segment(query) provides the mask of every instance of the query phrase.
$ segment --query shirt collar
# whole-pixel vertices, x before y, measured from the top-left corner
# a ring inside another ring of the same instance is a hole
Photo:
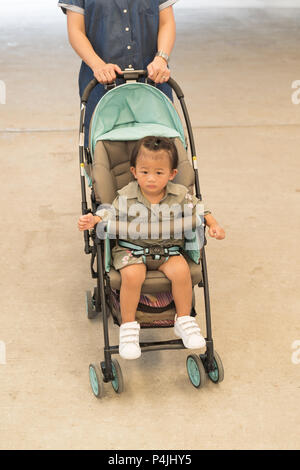
[[[129,199],[133,198],[137,198],[140,202],[144,202],[144,199],[146,199],[143,195],[137,181],[132,181],[134,182],[129,183],[126,189],[126,197]],[[166,199],[169,194],[175,195],[177,196],[181,194],[182,190],[181,185],[175,184],[170,181],[167,183],[165,195],[161,201],[159,202],[161,202]]]

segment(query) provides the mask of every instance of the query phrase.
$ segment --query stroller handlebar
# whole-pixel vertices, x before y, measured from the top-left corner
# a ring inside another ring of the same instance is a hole
[[[122,74],[117,74],[117,78],[125,80],[125,82],[132,80],[136,80],[148,77],[148,70],[131,70],[125,69]],[[92,91],[98,84],[98,80],[95,78],[89,82],[84,91],[81,99],[81,103],[86,104],[90,95]],[[180,87],[175,80],[170,77],[167,83],[169,84],[176,94],[178,99],[184,98],[184,95]]]

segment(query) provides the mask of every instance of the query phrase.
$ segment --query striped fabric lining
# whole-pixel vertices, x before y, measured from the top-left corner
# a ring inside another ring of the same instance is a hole
[[[173,297],[171,293],[160,293],[153,295],[142,295],[140,296],[140,300],[139,302],[145,305],[156,308],[159,307],[164,307],[168,305],[173,301]]]

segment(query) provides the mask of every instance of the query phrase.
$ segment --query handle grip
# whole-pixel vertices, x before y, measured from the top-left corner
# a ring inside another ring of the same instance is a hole
[[[132,80],[137,80],[143,78],[148,78],[148,70],[128,70],[124,70],[122,74],[116,74],[118,79],[124,79],[126,82]],[[90,95],[92,91],[98,84],[98,80],[94,77],[88,84],[84,91],[81,99],[81,103],[86,104]],[[180,87],[175,80],[170,77],[167,83],[169,84],[176,94],[177,98],[180,100],[185,97]]]

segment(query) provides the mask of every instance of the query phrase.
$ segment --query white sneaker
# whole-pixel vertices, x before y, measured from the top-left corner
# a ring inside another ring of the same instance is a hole
[[[185,347],[189,349],[197,349],[201,348],[205,346],[206,342],[194,317],[188,315],[186,316],[177,317],[174,326],[174,332],[176,336],[181,338]]]
[[[140,327],[139,322],[135,321],[133,322],[129,322],[125,323],[120,326],[119,343],[119,353],[122,358],[131,360],[132,359],[138,359],[141,355],[141,351],[139,343],[139,335]]]

